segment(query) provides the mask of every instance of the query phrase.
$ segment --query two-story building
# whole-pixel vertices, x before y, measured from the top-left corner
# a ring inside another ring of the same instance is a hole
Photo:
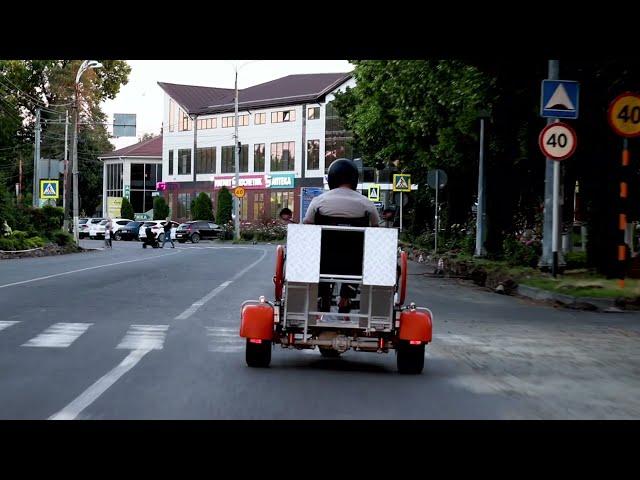
[[[324,174],[331,162],[337,158],[353,158],[350,133],[345,130],[342,121],[331,104],[335,93],[354,85],[355,81],[350,73],[292,75],[239,90],[238,141],[241,145],[240,164],[240,185],[245,187],[247,193],[240,203],[241,220],[258,220],[276,217],[281,208],[288,207],[293,211],[295,220],[300,221],[300,187],[323,187]],[[189,218],[191,201],[201,192],[207,193],[217,204],[217,192],[222,186],[235,187],[234,131],[235,123],[234,89],[215,88],[157,82],[165,92],[164,101],[162,160],[163,181],[166,185],[165,196],[176,219]]]

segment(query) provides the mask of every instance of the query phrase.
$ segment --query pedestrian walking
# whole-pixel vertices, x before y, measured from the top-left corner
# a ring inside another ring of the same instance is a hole
[[[112,248],[112,232],[113,224],[111,218],[107,218],[107,222],[105,226],[105,247],[108,248]]]
[[[171,236],[172,222],[170,221],[170,217],[166,217],[166,222],[164,226],[164,238],[162,246],[163,249],[165,245],[165,244],[170,241],[171,243],[171,248],[175,248],[174,242]]]

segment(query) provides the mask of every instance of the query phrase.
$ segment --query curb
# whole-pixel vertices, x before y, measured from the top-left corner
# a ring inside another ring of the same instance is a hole
[[[562,304],[564,307],[583,310],[590,310],[604,312],[629,313],[634,310],[627,310],[617,307],[615,299],[607,299],[587,297],[576,297],[552,292],[534,287],[523,285],[519,285],[514,292],[515,295],[536,300],[550,301]]]

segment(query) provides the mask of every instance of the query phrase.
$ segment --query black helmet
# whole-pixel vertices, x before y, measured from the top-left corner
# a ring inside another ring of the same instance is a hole
[[[332,162],[328,170],[328,183],[331,190],[339,187],[348,183],[353,190],[357,189],[359,175],[358,170],[354,162],[348,159],[342,158],[343,159],[338,159]]]

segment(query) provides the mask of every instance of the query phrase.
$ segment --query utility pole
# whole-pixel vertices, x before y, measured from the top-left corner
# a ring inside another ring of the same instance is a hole
[[[39,188],[38,167],[40,155],[40,108],[36,108],[36,113],[35,135],[34,152],[34,161],[33,184],[33,207],[39,207],[38,196],[39,198]]]
[[[19,156],[19,180],[18,184],[17,201],[18,205],[20,202],[23,188],[22,185],[23,178],[22,177],[22,157],[20,153]]]
[[[235,186],[239,187],[239,158],[241,145],[238,139],[238,128],[239,124],[238,117],[238,85],[237,83],[238,71],[236,66],[235,73],[235,118],[234,122],[235,130],[234,140],[235,146]],[[235,238],[237,241],[240,237],[239,201],[239,199],[233,194],[234,204],[235,226]]]
[[[484,169],[484,146],[485,120],[488,116],[487,112],[483,111],[479,112],[480,122],[480,141],[479,164],[478,193],[478,201],[476,215],[476,233],[475,256],[478,257],[485,255],[486,252],[484,247],[485,229],[485,185],[486,185]]]
[[[554,246],[554,235],[558,235],[558,232],[554,232],[554,213],[559,215],[559,208],[554,209],[554,181],[558,181],[558,190],[559,188],[559,166],[554,166],[559,163],[547,157],[545,172],[545,192],[544,211],[542,248],[543,248],[542,256],[539,263],[539,267],[553,268],[554,262],[553,248]],[[559,80],[559,60],[548,60],[548,80]],[[547,118],[547,126],[557,120],[556,118]],[[556,252],[558,239],[555,239],[556,245]]]
[[[73,121],[72,136],[73,134],[72,146],[73,150],[72,155],[72,160],[73,164],[72,168],[73,180],[73,226],[74,238],[77,245],[79,245],[78,219],[79,215],[78,175],[78,157],[77,153],[78,133],[78,101],[79,89],[78,84],[76,81],[72,115],[73,115]]]
[[[63,199],[64,223],[64,231],[69,232],[69,191],[67,177],[68,179],[68,137],[69,117],[68,110],[66,110],[65,115],[65,134],[64,157],[64,165],[63,188],[64,192]]]

